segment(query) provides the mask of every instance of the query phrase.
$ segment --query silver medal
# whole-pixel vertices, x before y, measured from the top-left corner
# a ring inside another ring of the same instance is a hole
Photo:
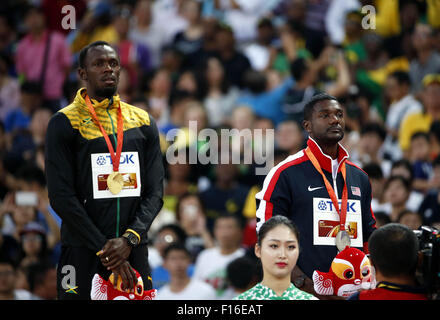
[[[344,230],[338,232],[335,239],[335,243],[339,251],[343,251],[347,246],[350,246],[351,242],[349,234]]]

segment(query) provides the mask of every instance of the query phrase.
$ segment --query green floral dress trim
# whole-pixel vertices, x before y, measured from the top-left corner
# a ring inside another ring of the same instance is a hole
[[[319,300],[314,296],[297,288],[291,283],[289,287],[281,296],[277,296],[275,292],[271,289],[264,285],[260,283],[243,293],[234,298],[234,300]]]

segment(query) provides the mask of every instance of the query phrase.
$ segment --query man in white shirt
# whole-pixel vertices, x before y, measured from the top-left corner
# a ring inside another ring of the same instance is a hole
[[[189,277],[187,271],[191,263],[191,255],[187,248],[183,244],[175,243],[167,247],[164,252],[164,267],[169,271],[170,277],[170,283],[159,289],[157,297],[158,300],[212,300],[216,299],[216,292],[210,285],[198,279],[192,278]]]
[[[410,114],[422,111],[423,107],[421,103],[412,96],[410,92],[411,88],[411,82],[409,74],[403,71],[396,71],[388,76],[385,87],[385,92],[391,103],[388,109],[386,119],[385,125],[388,133],[384,143],[384,147],[385,153],[391,156],[392,160],[399,160],[403,155],[398,142],[398,134],[400,126],[404,119]]]
[[[228,287],[226,276],[226,269],[228,264],[235,259],[244,256],[245,250],[240,247],[242,238],[242,224],[239,216],[229,215],[222,215],[217,218],[214,225],[214,237],[218,246],[201,251],[195,263],[194,276],[196,278],[204,281],[212,285],[217,292],[217,298],[220,300]]]

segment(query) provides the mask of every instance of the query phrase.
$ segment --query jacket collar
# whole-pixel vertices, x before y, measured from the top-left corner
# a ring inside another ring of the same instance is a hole
[[[332,173],[332,158],[324,153],[323,152],[321,148],[317,143],[317,142],[310,137],[308,138],[307,144],[311,151],[318,161],[321,166],[321,168],[327,171],[328,172]],[[341,164],[347,159],[348,159],[349,155],[346,149],[339,143],[337,144],[339,145],[338,152],[338,159],[337,157],[338,165],[338,172],[339,172],[341,168]]]
[[[95,99],[91,99],[92,104],[95,109],[105,109],[108,107],[112,108],[116,108],[119,107],[120,98],[119,95],[115,95],[114,97],[113,95],[113,102],[109,107],[110,100],[107,98],[99,102]],[[78,104],[82,107],[88,109],[88,108],[85,101],[85,97],[87,92],[86,88],[82,88],[78,90],[74,100],[74,103]]]

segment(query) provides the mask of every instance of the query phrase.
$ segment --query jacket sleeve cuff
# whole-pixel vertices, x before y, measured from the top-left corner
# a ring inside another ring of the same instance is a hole
[[[132,229],[128,229],[124,232],[129,232],[135,235],[138,239],[138,243],[140,243],[141,239],[140,235],[138,234],[140,233],[138,233]]]

